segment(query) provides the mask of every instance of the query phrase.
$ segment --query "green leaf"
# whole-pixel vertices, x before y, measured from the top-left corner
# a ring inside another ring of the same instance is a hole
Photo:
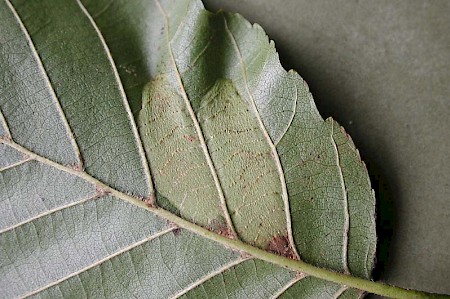
[[[413,294],[393,287],[380,285],[357,277],[370,279],[375,251],[374,197],[365,167],[350,138],[336,122],[320,118],[305,82],[294,71],[286,72],[281,66],[273,44],[258,25],[252,25],[239,15],[207,12],[199,1],[95,1],[5,0],[0,2],[0,287],[2,297],[46,297],[247,298],[360,298],[366,290],[389,295]]]

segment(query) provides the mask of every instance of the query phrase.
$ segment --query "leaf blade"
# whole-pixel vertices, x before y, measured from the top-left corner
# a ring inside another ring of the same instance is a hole
[[[139,140],[134,129],[134,121],[127,111],[128,104],[124,103],[124,96],[121,92],[121,85],[116,76],[114,67],[95,27],[77,3],[68,1],[56,3],[41,1],[43,2],[17,4],[17,14],[24,22],[25,27],[42,29],[30,35],[47,77],[52,83],[55,95],[58,99],[64,113],[59,116],[60,122],[68,123],[76,139],[84,165],[77,166],[105,182],[137,195],[147,197],[151,191],[150,179],[146,170],[147,166],[144,160],[143,152],[139,150]],[[53,140],[64,140],[64,137],[52,137],[52,141],[43,141],[35,143],[51,145]],[[126,171],[127,177],[121,179],[117,174]],[[61,36],[58,28],[65,28],[65,35]],[[75,164],[70,161],[56,160],[65,164]],[[69,19],[72,25],[68,28],[64,25]],[[37,137],[53,130],[49,128]],[[7,119],[11,118],[11,113],[4,114]],[[39,9],[43,7],[53,7],[47,10]],[[52,47],[53,44],[61,46],[56,48]],[[45,26],[49,21],[52,26]],[[71,157],[67,154],[63,157]]]
[[[239,91],[239,77],[238,73],[233,65],[233,60],[228,61],[224,68],[212,73],[212,76],[206,76],[210,73],[204,73],[200,71],[189,71],[189,67],[200,67],[205,60],[215,54],[214,51],[217,50],[217,45],[215,49],[211,40],[213,40],[215,36],[219,36],[219,41],[223,33],[223,22],[224,15],[215,16],[201,10],[201,5],[196,1],[185,1],[180,7],[178,13],[177,11],[174,2],[165,2],[164,5],[171,8],[171,17],[169,21],[172,22],[170,28],[176,28],[176,30],[171,30],[169,34],[177,48],[174,53],[177,64],[186,66],[182,74],[187,90],[185,93],[189,95],[194,111],[204,97],[204,96],[221,76],[231,77]],[[111,54],[115,62],[124,61],[127,65],[121,68],[119,63],[116,71],[119,72],[120,78],[124,83],[124,90],[127,95],[132,106],[135,114],[138,109],[136,104],[140,100],[136,100],[137,94],[137,86],[138,86],[150,78],[148,78],[149,73],[154,75],[167,69],[164,47],[162,47],[163,51],[156,48],[161,45],[156,42],[150,47],[153,47],[151,51],[144,53],[145,54],[151,53],[153,55],[149,55],[155,60],[149,62],[149,58],[137,58],[142,60],[137,63],[140,74],[144,74],[143,79],[133,79],[138,72],[133,71],[132,65],[128,60],[132,57],[127,53],[123,54],[116,48],[111,50]],[[263,93],[262,99],[258,105],[264,105],[267,101],[270,102],[271,110],[282,113],[285,120],[280,122],[281,126],[277,123],[275,127],[268,126],[269,135],[273,135],[278,136],[276,140],[277,145],[285,139],[284,137],[291,126],[294,120],[293,112],[297,101],[290,100],[283,102],[288,106],[284,107],[283,105],[277,108],[275,104],[277,99],[281,103],[280,99],[284,97],[290,97],[293,93],[297,93],[297,78],[291,81],[291,76],[296,77],[288,73],[273,71],[278,75],[274,76],[290,82],[285,83],[289,88],[285,87],[280,87],[282,84],[273,88],[275,91],[265,94],[261,90],[264,83],[267,84],[267,78],[263,79],[264,75],[264,71],[259,72],[260,79],[256,76],[249,86],[257,86],[254,92],[259,92]],[[190,61],[193,61],[193,66],[186,64],[182,57],[183,43],[177,43],[178,39],[186,38],[184,25],[193,21],[197,21],[201,28],[205,28],[212,24],[213,37],[202,40],[200,37],[197,37],[197,41],[201,40],[202,42],[201,47],[196,48],[195,55],[191,55]],[[266,65],[270,65],[271,67],[280,69],[279,63],[275,52],[272,45],[267,43],[267,38],[262,30],[256,28],[255,32],[260,35],[258,39],[261,45],[265,45],[264,43],[269,45],[266,54],[268,58],[268,62],[258,67],[263,70],[267,70]],[[127,185],[126,188],[120,188],[113,184],[116,184],[115,179],[107,176],[103,177],[99,176],[95,168],[88,169],[86,170],[91,174],[102,179],[105,183],[109,183],[120,190],[146,196],[148,191],[143,192],[144,189],[140,189],[142,186],[135,190],[129,190],[130,186],[123,182],[119,183],[124,186]],[[102,34],[97,34],[95,44],[100,48],[105,46],[102,42],[102,35],[105,37],[104,40],[108,45],[114,44],[114,39],[112,35],[108,35],[108,30],[113,30],[100,25],[98,27]],[[120,92],[120,87],[116,86],[121,83],[117,81],[117,77],[114,73],[114,67],[112,67],[112,72],[109,73],[107,82],[110,82],[114,88],[112,93],[116,99],[122,97],[123,101],[123,93]],[[126,131],[133,141],[132,152],[138,156],[139,152],[138,140],[136,140],[136,135],[133,135],[133,124],[128,121],[128,125],[124,126],[123,131]],[[266,286],[275,292],[274,286],[278,285],[276,279],[269,279],[269,281],[262,283],[248,281],[250,289],[252,288]],[[98,13],[94,14],[94,19],[99,17],[106,16],[106,12],[111,9],[130,9],[131,5],[124,8],[117,8],[114,3],[101,9]],[[235,30],[239,30],[240,26],[248,29],[249,24],[236,16],[232,16],[237,20],[235,24],[237,26]],[[201,77],[206,77],[205,82],[202,82],[199,86],[195,87],[192,83],[193,78],[198,78]],[[262,121],[270,124],[275,119],[275,115],[270,115],[266,113]],[[143,27],[148,29],[148,26],[156,28],[164,20],[156,18],[153,25],[147,24]],[[133,171],[129,172],[116,168],[116,170],[124,178],[128,178]],[[121,117],[124,120],[123,115],[127,115],[126,106],[122,105],[120,109],[119,108]],[[138,5],[145,5],[137,3],[132,9],[137,10],[143,8]],[[89,34],[95,33],[95,23],[93,28],[88,29]],[[140,165],[136,161],[140,159],[134,158],[132,165]],[[104,67],[108,65],[104,56],[102,64]],[[51,293],[56,296],[63,295],[63,293],[58,293],[55,286],[56,293]],[[306,101],[307,103],[311,104],[312,110],[315,110],[314,103]],[[225,50],[226,53],[227,49],[226,47],[220,50],[221,56]],[[112,23],[106,22],[107,27],[112,24],[115,25],[114,20]],[[95,291],[95,287],[91,286],[89,291]],[[89,3],[85,3],[86,5],[87,11],[89,11]],[[152,39],[160,33],[158,33],[153,33]],[[95,81],[87,83],[95,86]],[[115,139],[114,144],[116,145],[120,143]],[[134,24],[141,30],[140,24]],[[147,8],[142,11],[148,12],[150,8]],[[142,165],[137,167],[137,168],[142,170],[143,166]],[[141,287],[143,291],[145,288],[141,286],[136,286],[137,288]],[[220,65],[220,59],[215,63]],[[124,200],[123,193],[120,198]],[[84,280],[86,283],[89,279],[85,278]],[[108,53],[104,53],[107,59]],[[149,277],[151,276],[146,276],[142,274],[142,277]],[[80,291],[85,288],[79,288],[78,291]],[[79,137],[80,136],[77,132],[75,135]],[[147,5],[152,8],[156,6]],[[141,173],[138,177],[142,179]],[[142,23],[144,23],[144,18],[142,18]],[[109,59],[110,64],[113,59]],[[116,105],[120,101],[115,101]],[[69,121],[73,118],[69,116]],[[82,178],[87,178],[84,174]],[[242,294],[252,294],[243,292]],[[225,17],[230,17],[230,15],[226,15]],[[316,111],[312,111],[316,114],[318,115]],[[117,161],[111,161],[113,164]],[[121,161],[119,164],[124,165]],[[181,289],[186,288],[184,285]],[[100,5],[96,3],[92,5]],[[89,118],[93,118],[91,114]],[[74,130],[76,133],[76,125]],[[79,147],[83,149],[83,145]],[[126,290],[125,286],[122,290]],[[208,22],[203,22],[208,19]],[[123,253],[128,254],[128,251]],[[265,111],[263,109],[258,111]],[[140,160],[142,163],[142,156]],[[132,19],[131,16],[128,20]],[[246,87],[249,89],[252,87]],[[199,90],[195,90],[197,87]],[[112,127],[116,127],[114,124]],[[121,153],[123,150],[119,150]],[[81,151],[85,154],[83,150]]]
[[[19,49],[11,55],[2,55],[0,63],[5,71],[1,83],[2,96],[0,103],[2,107],[2,131],[8,136],[14,137],[20,142],[28,146],[40,154],[50,157],[57,161],[75,165],[79,163],[76,147],[72,138],[67,138],[71,133],[64,119],[59,119],[63,114],[56,95],[29,34],[16,11],[9,1],[1,2],[2,7],[1,24],[4,29],[2,33],[6,42],[4,46],[9,53],[14,49]],[[44,105],[49,109],[33,111],[28,107],[35,107],[40,103]],[[43,130],[43,134],[33,134],[34,124],[38,124]],[[45,145],[54,144],[51,150]],[[28,99],[29,94],[33,95],[33,100]],[[8,121],[4,116],[8,114]],[[28,80],[34,83],[27,84]]]

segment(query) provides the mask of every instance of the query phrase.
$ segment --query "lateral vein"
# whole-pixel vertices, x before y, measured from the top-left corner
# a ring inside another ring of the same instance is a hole
[[[77,201],[48,210],[42,213],[36,215],[32,217],[7,228],[0,230],[0,234],[1,234],[19,227],[40,218],[68,208],[82,204],[88,201],[98,197],[99,200],[101,196],[94,194],[93,196],[87,197]]]
[[[279,139],[275,142],[274,141],[275,148],[279,143],[282,139],[283,139],[290,127],[295,117],[297,107],[298,97],[298,88],[296,85],[295,90],[295,99],[293,107],[293,112],[289,121],[288,125],[287,125],[285,130],[282,133]]]
[[[102,34],[101,33],[95,21],[81,2],[80,0],[76,0],[77,3],[82,11],[86,16],[95,30],[100,40],[109,62],[119,89],[120,96],[122,100],[132,132],[135,140],[139,155],[141,163],[144,169],[144,173],[146,178],[147,184],[151,190],[150,189],[150,193],[154,193],[152,178],[148,162],[143,148],[142,141],[138,132],[136,124],[129,105],[128,100],[125,93],[124,88],[115,64],[111,53]]]
[[[342,287],[335,292],[335,294],[333,294],[333,299],[338,299],[348,288],[347,286],[343,285]]]
[[[6,135],[4,136],[11,139],[12,137],[8,124],[5,118],[1,109],[1,106],[0,109],[0,123],[3,123],[4,125]]]
[[[223,189],[221,185],[207,146],[198,121],[196,116],[191,105],[182,81],[180,73],[173,54],[169,37],[169,25],[168,16],[164,9],[160,4],[159,0],[155,0],[155,2],[165,19],[166,27],[165,25],[166,36],[166,40],[171,61],[173,65],[176,75],[177,80],[181,90],[182,96],[185,102],[187,109],[192,120],[204,154],[209,168],[212,175],[219,197],[224,215],[227,223],[233,235],[237,238],[239,238],[235,230],[228,208]]]
[[[225,29],[229,36],[238,55],[241,66],[241,69],[246,90],[252,106],[255,112],[256,117],[261,130],[263,134],[269,145],[277,170],[281,185],[282,193],[282,198],[284,203],[285,209],[285,214],[288,237],[292,249],[296,256],[300,261],[300,256],[298,253],[293,237],[288,194],[286,184],[284,173],[282,167],[277,150],[263,123],[259,113],[253,96],[249,89],[246,69],[245,64],[243,57],[236,40],[233,34],[228,27],[227,19],[224,16],[224,23]]]
[[[83,162],[80,150],[78,145],[75,139],[74,134],[68,122],[68,120],[61,106],[61,104],[52,85],[42,61],[36,49],[29,33],[19,16],[13,5],[11,4],[10,0],[5,0],[7,5],[13,14],[16,21],[25,37],[30,48],[35,61],[38,65],[39,70],[41,74],[45,80],[46,84],[51,96],[51,98],[54,102],[57,110],[59,114],[64,126],[70,142],[74,151],[79,164],[78,167],[83,170]]]
[[[343,175],[342,169],[340,165],[340,159],[338,150],[337,145],[334,139],[333,134],[333,123],[331,123],[331,139],[336,159],[336,165],[338,169],[339,175],[340,185],[341,185],[344,204],[344,231],[343,238],[342,255],[344,271],[346,274],[350,274],[348,263],[348,253],[349,225],[350,225],[348,201],[348,196]]]
[[[276,293],[272,295],[271,299],[276,299],[278,298],[290,288],[296,283],[301,280],[308,276],[307,274],[301,273],[302,274],[298,274],[295,278],[290,281],[276,292]]]
[[[23,296],[22,298],[26,298],[39,293],[51,287],[69,279],[80,274],[89,270],[107,261],[128,251],[132,250],[132,249],[152,240],[162,236],[174,230],[174,226],[167,229],[145,238],[135,243],[123,248],[120,250],[108,256],[107,256],[88,266],[70,274],[51,283],[33,291]]]
[[[184,289],[171,296],[170,299],[175,299],[179,298],[191,290],[205,282],[220,274],[233,267],[245,261],[249,260],[249,258],[239,258],[226,265],[202,277]]]
[[[28,159],[23,159],[2,168],[0,168],[0,172],[6,171],[7,170],[21,165],[33,159],[26,158]]]

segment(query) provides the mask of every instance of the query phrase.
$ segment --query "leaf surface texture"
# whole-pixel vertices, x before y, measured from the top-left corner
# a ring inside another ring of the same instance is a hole
[[[365,166],[349,136],[334,120],[321,118],[304,81],[293,71],[286,72],[281,66],[274,45],[258,25],[252,25],[239,15],[220,12],[213,14],[203,9],[201,2],[192,0],[176,1],[16,1],[2,0],[0,5],[0,289],[4,298],[33,296],[44,298],[75,297],[115,298],[134,297],[163,298],[361,298],[362,292],[282,268],[254,258],[184,229],[99,188],[97,180],[124,194],[150,202],[197,225],[268,251],[355,276],[370,278],[375,250],[374,198]]]

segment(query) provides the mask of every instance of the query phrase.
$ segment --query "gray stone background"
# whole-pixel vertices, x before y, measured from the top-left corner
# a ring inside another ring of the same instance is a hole
[[[341,0],[335,1],[275,0],[205,0],[205,6],[212,11],[222,9],[240,13],[252,22],[259,23],[275,42],[283,66],[288,69],[293,68],[308,82],[319,110],[324,117],[332,116],[340,122],[352,136],[369,170],[378,201],[378,264],[374,274],[376,279],[403,287],[450,294],[450,0],[422,1],[418,0],[396,1]]]

